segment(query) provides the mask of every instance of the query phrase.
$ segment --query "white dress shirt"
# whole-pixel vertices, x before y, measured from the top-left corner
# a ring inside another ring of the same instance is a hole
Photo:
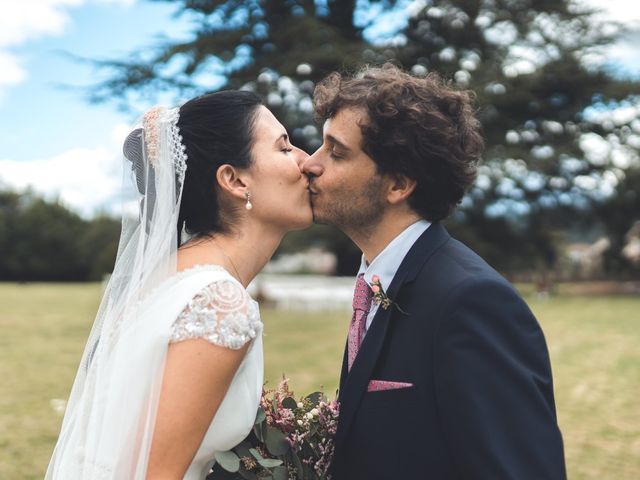
[[[372,284],[372,276],[375,275],[379,276],[381,286],[386,293],[401,263],[408,252],[416,241],[427,229],[432,224],[426,220],[419,220],[408,227],[393,239],[373,260],[369,265],[368,265],[363,254],[358,275],[363,274],[366,282],[371,286]],[[372,304],[366,320],[365,333],[369,328],[379,306],[374,300]]]

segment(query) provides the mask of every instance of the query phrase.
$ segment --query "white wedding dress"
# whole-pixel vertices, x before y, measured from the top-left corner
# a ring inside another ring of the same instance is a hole
[[[153,323],[162,325],[160,334],[168,336],[170,343],[195,338],[202,338],[214,344],[236,349],[241,347],[248,341],[252,342],[185,476],[185,480],[201,480],[205,478],[215,461],[215,452],[229,450],[245,438],[253,426],[263,386],[263,368],[262,327],[257,304],[248,294],[241,284],[221,267],[212,264],[193,268],[179,273],[155,290],[148,300],[148,315]]]
[[[259,316],[258,304],[251,298],[241,284],[221,267],[209,265],[192,268],[180,273],[156,290],[149,300],[149,312],[151,316],[164,316],[163,326],[170,324],[170,342],[176,342],[192,338],[202,338],[214,344],[236,349],[241,347],[248,341],[252,342],[185,476],[185,480],[201,480],[205,478],[215,461],[215,452],[229,450],[244,439],[253,426],[263,386],[263,370],[262,323]],[[185,299],[189,302],[185,308]]]
[[[90,369],[87,378],[87,394],[94,395],[91,410],[82,415],[72,416],[63,430],[46,478],[72,480],[145,480],[157,403],[167,350],[170,343],[200,338],[217,345],[237,350],[250,341],[250,346],[235,375],[185,475],[184,480],[204,480],[215,462],[216,452],[229,450],[243,440],[253,427],[263,386],[263,368],[262,323],[259,316],[258,304],[251,298],[241,284],[219,265],[202,265],[177,273],[164,281],[143,299],[137,307],[138,315],[135,322],[123,327],[105,365]]]

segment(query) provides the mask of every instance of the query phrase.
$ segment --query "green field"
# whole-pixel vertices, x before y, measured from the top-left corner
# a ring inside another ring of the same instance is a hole
[[[640,478],[640,317],[640,297],[565,296],[544,300],[528,299],[544,328],[552,356],[559,421],[564,435],[569,479],[623,480]],[[30,285],[0,284],[0,480],[42,479],[62,419],[52,406],[52,399],[66,399],[100,295],[100,284],[36,284]],[[294,390],[301,394],[324,386],[327,393],[335,391],[349,315],[263,311],[267,379],[272,386],[286,373]]]

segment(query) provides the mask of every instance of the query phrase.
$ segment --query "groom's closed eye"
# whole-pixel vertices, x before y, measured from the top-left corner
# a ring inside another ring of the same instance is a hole
[[[334,159],[338,159],[343,158],[349,154],[350,150],[344,143],[340,141],[332,135],[326,135],[325,142],[329,150],[329,155]]]
[[[344,155],[336,149],[335,148],[331,148],[329,154],[332,159],[337,160],[338,160],[344,157]]]

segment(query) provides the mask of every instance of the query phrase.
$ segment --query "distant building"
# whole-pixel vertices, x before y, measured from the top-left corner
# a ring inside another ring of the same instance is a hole
[[[632,264],[636,265],[640,265],[640,221],[636,221],[628,232],[625,236],[625,245],[622,250],[622,255],[629,260]]]
[[[572,276],[584,279],[596,277],[600,275],[603,271],[603,254],[610,248],[611,244],[608,238],[603,237],[592,243],[573,243],[568,245],[566,253],[568,259],[570,263]]]
[[[335,273],[337,265],[337,257],[332,253],[319,248],[311,248],[305,251],[291,254],[283,254],[272,260],[266,265],[263,271],[265,273],[310,273],[330,275]]]

